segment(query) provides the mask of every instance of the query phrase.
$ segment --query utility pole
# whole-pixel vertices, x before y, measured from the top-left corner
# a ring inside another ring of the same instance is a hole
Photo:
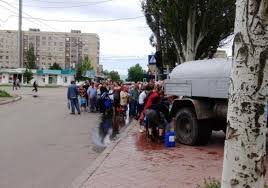
[[[19,0],[19,13],[18,28],[18,55],[19,67],[23,67],[22,54],[22,40],[23,42],[22,35],[22,0]]]

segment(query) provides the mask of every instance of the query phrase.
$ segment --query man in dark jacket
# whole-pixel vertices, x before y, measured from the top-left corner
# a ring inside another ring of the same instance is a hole
[[[100,97],[101,95],[100,104],[100,113],[105,113],[105,105],[104,104],[105,100],[103,96],[105,96],[102,94],[107,93],[108,95],[108,90],[106,86],[107,86],[105,83],[101,86],[100,91]]]
[[[74,81],[71,81],[71,85],[68,87],[67,96],[68,99],[71,103],[71,112],[72,110],[71,114],[75,114],[75,107],[78,113],[79,114],[80,114],[80,110],[78,102],[78,97],[79,93],[76,85]]]

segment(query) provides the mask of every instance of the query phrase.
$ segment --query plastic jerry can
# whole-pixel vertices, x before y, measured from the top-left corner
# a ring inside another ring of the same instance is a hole
[[[165,134],[165,146],[168,147],[175,147],[175,132],[173,131],[167,131]]]

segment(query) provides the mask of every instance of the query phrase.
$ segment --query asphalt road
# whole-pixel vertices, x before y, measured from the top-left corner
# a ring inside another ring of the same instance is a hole
[[[100,154],[93,150],[92,134],[92,130],[98,123],[98,114],[83,113],[80,115],[70,115],[66,103],[66,88],[48,89],[40,88],[39,97],[34,98],[31,93],[31,88],[24,88],[16,93],[22,95],[23,99],[17,102],[0,106],[0,188],[65,188],[69,186],[73,180],[85,170],[94,160]]]

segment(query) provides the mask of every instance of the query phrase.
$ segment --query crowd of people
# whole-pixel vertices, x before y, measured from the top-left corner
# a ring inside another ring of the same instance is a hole
[[[71,104],[71,114],[75,114],[75,107],[79,115],[81,112],[94,112],[105,113],[109,110],[116,115],[117,109],[121,109],[123,114],[129,113],[129,117],[133,119],[134,118],[138,120],[140,124],[140,132],[146,131],[149,137],[153,138],[156,130],[158,136],[161,138],[166,125],[167,125],[169,113],[169,100],[164,95],[163,86],[163,82],[156,82],[152,81],[148,83],[141,82],[133,83],[122,83],[114,82],[110,80],[99,82],[91,82],[87,81],[79,86],[76,85],[74,81],[72,81],[68,89],[67,97]]]

